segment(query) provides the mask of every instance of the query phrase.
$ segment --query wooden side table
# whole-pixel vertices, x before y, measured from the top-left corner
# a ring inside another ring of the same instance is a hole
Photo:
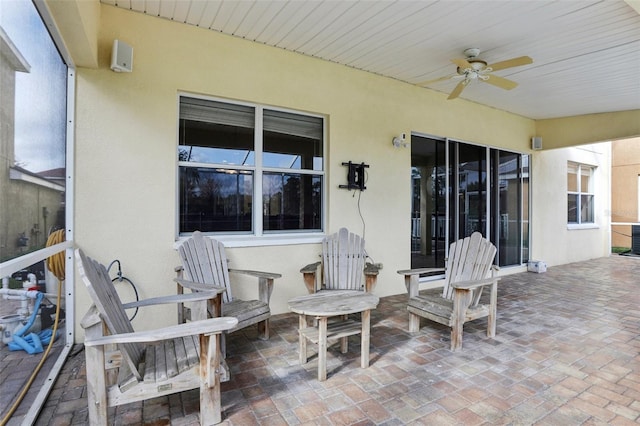
[[[299,297],[289,300],[288,304],[292,312],[299,314],[299,358],[301,364],[305,364],[307,360],[307,340],[318,345],[318,381],[326,381],[326,359],[327,341],[341,339],[341,353],[346,353],[348,348],[347,343],[348,336],[361,334],[361,367],[366,369],[369,365],[370,326],[370,310],[376,308],[379,302],[379,298],[372,294],[361,291],[341,290],[329,290]],[[361,321],[347,320],[329,324],[327,318],[335,316],[345,316],[353,313],[361,313]],[[306,316],[314,316],[318,321],[318,327],[308,327]]]

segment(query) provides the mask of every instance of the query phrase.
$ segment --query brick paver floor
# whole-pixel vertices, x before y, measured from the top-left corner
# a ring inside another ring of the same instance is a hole
[[[465,324],[462,352],[449,352],[449,330],[423,319],[421,331],[413,334],[407,332],[406,294],[383,298],[372,316],[371,367],[361,370],[359,337],[351,337],[348,354],[340,354],[339,345],[329,348],[327,359],[328,380],[317,382],[317,359],[314,355],[306,365],[299,366],[297,348],[297,318],[292,314],[275,315],[272,319],[272,337],[266,342],[257,340],[253,329],[232,334],[228,339],[228,362],[232,372],[232,380],[222,385],[223,424],[236,425],[501,425],[637,425],[640,419],[640,258],[614,256],[551,268],[544,274],[524,273],[504,277],[499,285],[497,335],[493,340],[486,337],[486,319]],[[77,353],[68,360],[38,420],[39,425],[87,424],[84,352],[79,344]],[[116,408],[115,424],[178,425],[199,424],[198,393],[193,391]]]

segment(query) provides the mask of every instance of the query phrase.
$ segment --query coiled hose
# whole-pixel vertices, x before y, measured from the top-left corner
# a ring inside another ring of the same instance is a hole
[[[51,272],[55,275],[58,280],[58,284],[56,308],[55,319],[52,334],[55,337],[59,321],[61,296],[62,290],[62,282],[65,278],[65,255],[63,251],[53,255],[47,259],[47,266]],[[5,426],[24,398],[47,358],[55,339],[52,337],[39,363],[18,396],[16,400],[4,417],[0,422],[0,426]],[[49,236],[46,245],[47,247],[52,246],[65,241],[65,231],[62,229],[52,232]]]

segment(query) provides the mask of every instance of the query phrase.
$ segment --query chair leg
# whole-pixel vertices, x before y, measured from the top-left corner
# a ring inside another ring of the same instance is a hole
[[[302,333],[303,329],[307,328],[307,321],[305,315],[299,315],[299,361],[301,365],[306,364],[307,360],[307,346],[306,337]]]
[[[366,368],[369,366],[370,350],[370,334],[371,310],[366,310],[362,312],[361,319],[362,328],[361,329],[361,368]]]
[[[464,322],[455,318],[451,328],[451,351],[459,351],[462,347],[463,326]]]
[[[341,353],[345,354],[346,353],[348,352],[348,337],[344,337],[339,340],[341,340],[340,344],[341,348]],[[342,318],[343,322],[344,321],[348,320],[348,315],[343,315]]]
[[[465,319],[466,311],[471,301],[471,291],[467,290],[455,289],[453,304],[452,322],[451,331],[451,351],[456,351],[462,349],[463,326]]]
[[[257,324],[258,330],[258,338],[262,340],[268,340],[270,336],[269,329],[269,319],[267,319]]]
[[[410,312],[409,315],[409,332],[418,332],[420,328],[420,316]]]
[[[220,349],[220,335],[216,334],[212,336],[200,335],[200,424],[217,424],[222,421],[221,406],[221,398],[220,375],[219,371],[221,358]]]
[[[491,290],[488,320],[487,337],[491,338],[495,337],[496,332],[497,314],[497,283],[494,283]]]
[[[326,364],[327,354],[327,325],[328,317],[319,317],[318,328],[319,335],[318,340],[318,381],[325,381],[327,378]]]
[[[89,418],[90,424],[94,425],[107,426],[107,398],[106,379],[104,367],[105,359],[104,353],[102,347],[86,346],[85,351],[87,371],[87,395]]]

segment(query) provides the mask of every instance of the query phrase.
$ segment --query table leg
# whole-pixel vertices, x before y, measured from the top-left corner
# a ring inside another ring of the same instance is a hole
[[[327,325],[328,317],[319,317],[318,320],[319,340],[318,343],[318,381],[325,381],[327,377],[326,366],[327,344]]]
[[[369,365],[369,357],[370,335],[370,310],[366,310],[362,312],[361,319],[362,324],[361,337],[361,367],[366,369]]]
[[[348,337],[344,337],[342,338],[341,339],[341,353],[345,354],[346,353],[348,352]],[[343,315],[342,318],[343,321],[347,321],[348,319],[348,315]]]
[[[306,364],[307,360],[307,344],[306,339],[302,332],[303,329],[307,327],[306,315],[299,314],[299,361],[301,365]]]

